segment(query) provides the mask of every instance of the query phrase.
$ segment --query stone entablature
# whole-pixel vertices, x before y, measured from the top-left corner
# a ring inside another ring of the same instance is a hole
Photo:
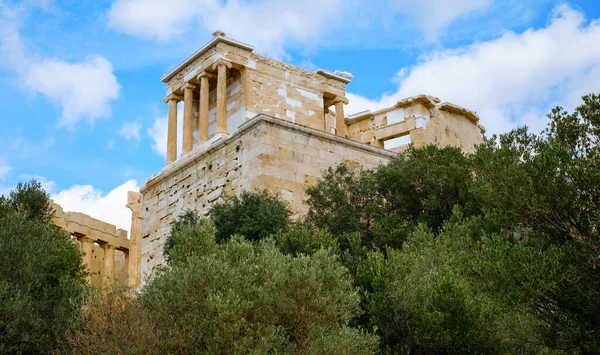
[[[87,279],[90,284],[99,286],[117,284],[137,287],[141,284],[140,275],[141,231],[132,229],[132,237],[128,240],[128,232],[113,225],[79,212],[65,212],[62,207],[51,200],[51,206],[54,212],[52,219],[53,223],[73,236],[76,240],[83,254],[83,262],[89,273]],[[137,216],[141,219],[141,195],[136,192],[129,192],[129,208],[136,209],[140,212],[133,215],[134,223]]]
[[[142,276],[149,275],[153,267],[164,263],[162,249],[173,220],[187,210],[195,210],[205,215],[212,205],[226,197],[238,194],[243,190],[267,189],[286,201],[297,216],[304,214],[306,210],[304,203],[306,189],[314,184],[328,167],[341,163],[346,163],[356,167],[372,168],[391,159],[396,153],[344,138],[285,120],[264,115],[260,115],[243,124],[232,136],[214,138],[172,164],[166,166],[142,185],[140,191],[143,195],[142,258]]]

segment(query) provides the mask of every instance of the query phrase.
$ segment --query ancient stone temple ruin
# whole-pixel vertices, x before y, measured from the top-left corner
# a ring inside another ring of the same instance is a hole
[[[115,285],[134,287],[139,287],[141,283],[140,265],[141,251],[141,195],[136,192],[128,192],[128,202],[127,206],[132,212],[132,219],[131,232],[128,239],[128,232],[113,225],[99,220],[85,214],[77,212],[65,212],[60,205],[50,201],[53,212],[52,222],[57,226],[70,234],[79,247],[83,255],[83,263],[88,272],[87,280],[91,285],[100,286],[108,286]]]
[[[305,189],[315,183],[325,169],[335,164],[346,163],[355,167],[371,168],[386,162],[410,144],[420,147],[429,144],[456,146],[470,152],[482,139],[483,128],[478,124],[478,116],[472,111],[427,95],[421,95],[405,99],[390,107],[373,112],[367,111],[349,115],[344,114],[344,105],[348,104],[345,86],[351,82],[353,76],[347,72],[321,70],[311,71],[256,54],[253,47],[227,37],[218,30],[210,42],[161,78],[167,85],[165,102],[168,106],[168,137],[166,166],[142,184],[142,255],[141,268],[143,276],[148,275],[153,267],[164,262],[162,250],[172,220],[186,210],[196,210],[204,214],[216,202],[245,190],[268,189],[286,201],[297,216],[304,214]],[[183,108],[183,134],[182,151],[178,152],[177,131],[178,109]]]

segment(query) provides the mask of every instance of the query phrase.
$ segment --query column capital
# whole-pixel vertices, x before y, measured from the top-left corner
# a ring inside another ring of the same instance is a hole
[[[223,65],[227,67],[228,68],[232,68],[232,63],[222,58],[219,58],[212,66],[212,70],[216,70],[218,67]]]
[[[349,102],[349,100],[347,98],[343,97],[335,97],[331,102],[332,104],[336,104],[341,102],[342,103],[347,105]]]
[[[208,72],[206,71],[204,71],[202,72],[196,76],[196,79],[199,80],[204,77],[211,79],[216,77],[216,75]]]
[[[198,86],[194,84],[189,82],[187,82],[183,85],[182,89],[184,90],[188,89],[195,90],[197,87]]]
[[[108,243],[101,244],[101,247],[105,250],[115,250],[116,248],[116,246],[109,243]]]
[[[171,94],[169,95],[163,99],[164,104],[165,103],[167,103],[171,100],[182,101],[182,99],[183,99],[181,95],[173,94]]]
[[[78,241],[83,242],[94,242],[94,239],[87,236],[78,236],[77,239]]]

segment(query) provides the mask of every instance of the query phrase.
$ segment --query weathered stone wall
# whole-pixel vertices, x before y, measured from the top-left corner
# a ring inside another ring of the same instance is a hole
[[[395,106],[371,113],[367,112],[355,118],[346,119],[349,124],[348,129],[348,135],[352,139],[379,147],[385,147],[385,142],[400,137],[406,137],[402,141],[404,145],[393,147],[392,151],[400,151],[404,149],[411,143],[416,147],[420,147],[431,144],[442,146],[451,146],[460,147],[463,151],[470,152],[474,150],[475,146],[483,141],[483,128],[478,123],[478,117],[473,113],[465,109],[446,103],[441,103],[435,98],[422,95],[415,98],[410,98],[400,102]]]
[[[238,195],[242,190],[268,189],[288,202],[293,211],[300,214],[305,212],[306,208],[303,204],[306,188],[313,185],[326,168],[345,161],[353,166],[371,168],[389,160],[395,153],[366,145],[284,120],[261,115],[245,123],[230,137],[213,140],[166,167],[142,185],[143,202],[142,245],[142,276],[148,276],[154,266],[164,263],[162,251],[172,220],[185,211],[192,209],[205,214],[213,204],[226,196]]]

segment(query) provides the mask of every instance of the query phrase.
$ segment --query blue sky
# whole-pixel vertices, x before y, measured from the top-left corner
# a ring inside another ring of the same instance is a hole
[[[552,0],[313,0],[295,1],[273,0],[250,1],[198,0],[34,0],[26,1],[0,0],[0,193],[5,193],[19,181],[37,177],[65,209],[81,211],[127,228],[129,215],[124,206],[127,190],[137,189],[140,183],[164,166],[164,127],[167,108],[162,101],[165,92],[160,77],[209,40],[214,29],[222,29],[231,37],[256,46],[256,51],[310,69],[351,71],[355,80],[347,87],[349,100],[348,113],[388,106],[403,98],[424,92],[477,111],[489,133],[503,132],[525,124],[538,131],[545,125],[545,114],[556,104],[572,109],[587,92],[600,92],[600,2],[591,0],[556,1]]]

